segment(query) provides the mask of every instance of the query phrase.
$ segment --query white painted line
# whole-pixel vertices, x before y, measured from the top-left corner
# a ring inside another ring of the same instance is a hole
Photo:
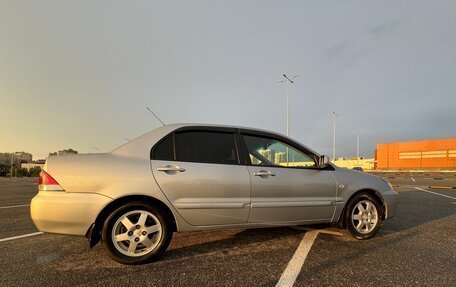
[[[454,197],[446,195],[431,191],[427,190],[417,187],[415,187],[415,189],[423,191],[429,193],[436,195],[440,195],[440,196],[452,199],[456,199],[456,197]]]
[[[322,229],[324,230],[318,230],[319,234],[320,233],[328,234],[338,236],[343,236],[343,234],[342,233],[337,231],[328,230]]]
[[[36,233],[32,233],[18,236],[11,237],[0,239],[0,242],[4,242],[12,240],[24,238],[34,236],[43,234],[43,232],[34,232]]]
[[[285,286],[289,287],[293,286],[296,279],[299,274],[301,269],[310,250],[319,232],[317,231],[310,231],[305,234],[303,238],[293,256],[283,273],[279,281],[276,285],[276,287],[285,287]]]
[[[7,209],[11,208],[24,207],[30,206],[30,204],[25,204],[27,205],[21,205],[7,206],[0,207],[0,209]]]
[[[303,226],[292,226],[291,228],[298,230],[311,231],[317,231],[318,233],[331,234],[329,235],[343,236],[343,234],[339,231],[332,230],[328,229],[317,229],[309,227]]]
[[[413,175],[411,171],[410,173],[410,178],[413,182],[417,182],[416,181],[413,177]]]

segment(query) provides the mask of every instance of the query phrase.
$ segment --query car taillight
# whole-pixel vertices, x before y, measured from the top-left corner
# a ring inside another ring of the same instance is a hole
[[[64,190],[54,178],[46,172],[45,171],[41,171],[39,178],[39,191],[64,191]]]

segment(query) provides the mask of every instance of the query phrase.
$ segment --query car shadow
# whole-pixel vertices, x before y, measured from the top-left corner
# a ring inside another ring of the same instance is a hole
[[[405,192],[400,192],[398,206],[396,213],[391,219],[384,221],[376,237],[381,237],[415,228],[422,225],[451,216],[456,214],[456,209],[454,205],[450,204],[451,200],[428,194],[418,191],[409,191]]]
[[[286,227],[242,229],[205,232],[196,232],[182,233],[181,236],[174,238],[169,248],[160,261],[162,262],[173,261],[181,259],[185,259],[196,256],[204,256],[213,253],[228,253],[236,249],[244,248],[250,245],[255,245],[272,241],[280,240],[286,237],[293,237],[304,233],[306,231],[294,229]]]
[[[307,230],[318,229],[323,229],[335,231],[340,231],[345,239],[351,239],[339,229],[333,225],[329,224],[319,224],[315,225],[304,225],[303,228],[287,227],[242,229],[219,231],[211,231],[183,233],[182,237],[187,237],[188,241],[185,246],[179,246],[179,244],[172,244],[161,260],[166,261],[186,258],[194,256],[201,256],[216,252],[224,252],[250,244],[256,244],[289,236],[294,236],[302,234]],[[429,200],[429,195],[418,192],[411,191],[399,193],[399,206],[394,217],[383,222],[379,231],[375,237],[380,238],[411,229],[427,223],[447,217],[456,214],[456,209],[445,200],[438,198],[434,200]],[[207,240],[201,239],[203,236]],[[207,238],[213,238],[209,241]]]

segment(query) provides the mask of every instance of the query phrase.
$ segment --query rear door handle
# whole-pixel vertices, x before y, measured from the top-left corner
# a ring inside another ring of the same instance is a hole
[[[256,176],[262,176],[260,177],[267,176],[273,176],[277,175],[267,170],[259,170],[261,171],[254,172],[253,175]]]
[[[185,169],[178,166],[175,166],[170,165],[163,167],[159,167],[158,166],[157,171],[170,172],[185,172]]]

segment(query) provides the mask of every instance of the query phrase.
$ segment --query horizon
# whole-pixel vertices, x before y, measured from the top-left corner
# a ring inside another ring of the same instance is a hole
[[[18,153],[23,152],[32,154],[33,158],[33,161],[41,160],[46,159],[52,153],[56,153],[63,150],[73,150],[78,152],[78,154],[104,153],[109,153],[121,146],[128,143],[125,137],[125,142],[116,147],[109,151],[84,152],[81,152],[71,147],[61,148],[53,152],[49,152],[48,154],[42,157],[38,157],[29,152],[24,150],[11,152],[12,151],[0,151],[0,153]],[[406,141],[392,142],[386,142],[378,143],[376,147],[373,152],[377,149],[379,144],[403,143],[416,142],[437,141],[441,140],[456,139],[456,137],[447,137],[445,138],[427,139],[419,140],[421,139],[415,140]],[[347,156],[342,154],[337,156],[336,160],[341,158],[350,159],[357,159],[356,155],[351,156]],[[360,155],[360,158],[369,159],[374,158],[373,153],[372,156],[364,156]],[[191,123],[196,125],[201,124],[216,125],[218,124],[202,123]],[[132,141],[146,133],[143,133],[129,140]],[[184,124],[184,123],[171,123],[166,125],[180,124]],[[246,128],[254,128],[252,127],[247,127],[243,126]],[[285,135],[285,133],[279,133],[280,134]],[[329,156],[331,154],[325,154]],[[190,123],[185,123],[185,124],[189,124]]]

